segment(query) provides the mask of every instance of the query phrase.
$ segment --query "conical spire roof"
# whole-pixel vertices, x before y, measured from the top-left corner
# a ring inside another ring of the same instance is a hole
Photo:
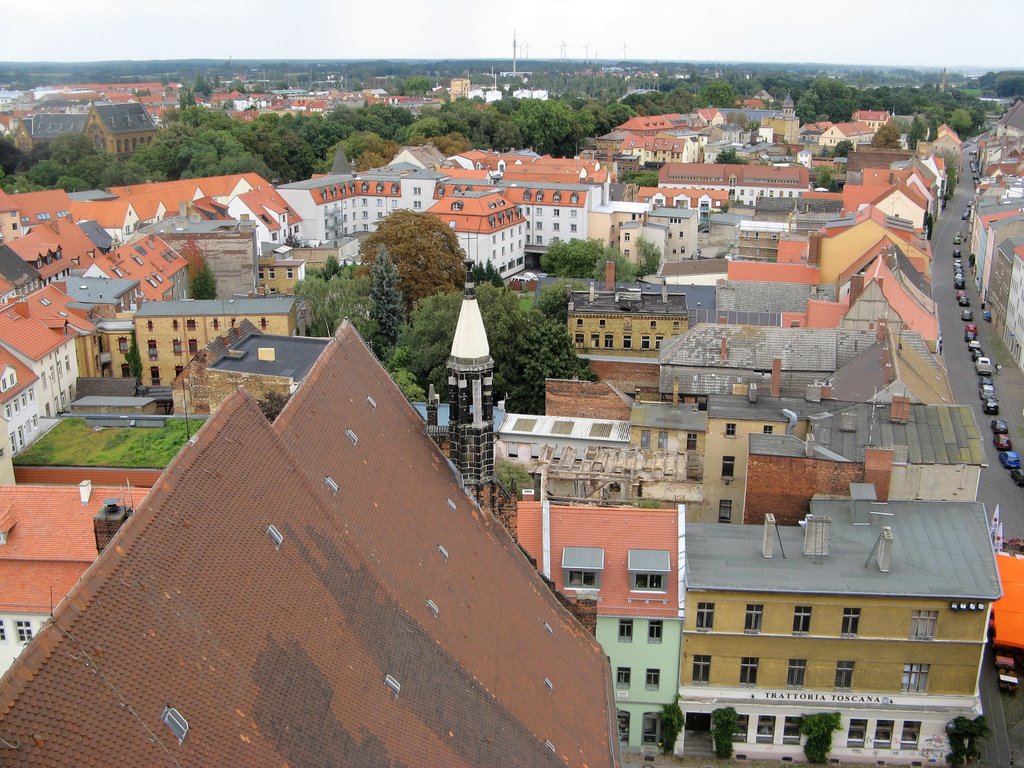
[[[475,293],[475,287],[472,269],[472,262],[467,261],[464,297],[451,349],[451,360],[456,363],[477,365],[491,362],[486,332]]]

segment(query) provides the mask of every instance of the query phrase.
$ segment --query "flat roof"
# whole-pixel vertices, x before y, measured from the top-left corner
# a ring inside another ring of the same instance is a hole
[[[509,413],[500,430],[500,437],[509,438],[521,435],[540,436],[582,440],[598,440],[606,442],[629,443],[630,422],[614,420],[577,417],[549,416]]]
[[[140,397],[128,396],[124,397],[114,396],[102,396],[94,395],[80,398],[71,403],[72,409],[76,406],[81,407],[142,407],[158,400],[154,397]]]
[[[139,285],[139,281],[130,279],[110,279],[94,277],[72,277],[67,278],[65,282],[66,294],[77,302],[84,304],[120,304],[120,297]]]
[[[291,378],[293,380],[302,380],[331,340],[327,338],[271,335],[264,335],[256,333],[248,336],[232,346],[228,353],[208,366],[210,369],[242,373],[250,373]],[[274,350],[274,360],[260,360],[259,355],[260,348],[269,348]]]
[[[1001,595],[985,506],[977,502],[949,501],[890,501],[886,503],[857,502],[867,504],[874,522],[853,525],[853,499],[811,499],[811,514],[831,518],[830,550],[827,556],[803,556],[804,526],[778,526],[773,558],[764,558],[761,553],[763,525],[686,525],[686,582],[690,590],[711,590],[895,596],[994,600]],[[884,525],[892,526],[893,540],[890,572],[881,572],[872,553]]]
[[[672,405],[671,403],[635,402],[631,410],[630,423],[639,426],[665,428],[704,432],[707,428],[707,411],[701,411],[691,404]]]

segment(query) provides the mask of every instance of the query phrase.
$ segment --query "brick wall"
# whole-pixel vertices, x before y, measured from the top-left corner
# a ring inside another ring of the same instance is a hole
[[[607,360],[590,359],[590,369],[597,375],[599,380],[610,383],[626,393],[634,393],[637,388],[646,393],[652,393],[659,397],[659,367],[656,358],[649,363],[633,362],[618,362]]]
[[[809,501],[814,495],[825,494],[848,496],[850,483],[864,481],[864,466],[854,462],[837,462],[811,458],[758,455],[750,455],[747,464],[747,492],[743,515],[743,523],[762,524],[766,513],[773,513],[778,525],[794,525],[809,512]]]
[[[621,420],[629,421],[631,408],[606,382],[594,382],[554,379],[547,379],[545,383],[545,414],[549,416],[559,416]]]
[[[213,412],[220,404],[240,386],[244,386],[253,399],[259,401],[272,391],[288,397],[291,392],[292,379],[285,377],[264,375],[252,373],[243,373],[213,369],[206,369],[206,381],[207,413]]]
[[[229,299],[236,294],[248,295],[254,291],[256,286],[256,256],[255,231],[244,231],[225,233],[167,232],[161,233],[160,237],[178,252],[189,241],[195,242],[216,277],[218,299]]]

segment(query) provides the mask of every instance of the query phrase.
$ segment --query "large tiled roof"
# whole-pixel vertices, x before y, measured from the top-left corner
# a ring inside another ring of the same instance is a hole
[[[607,661],[596,641],[564,611],[497,520],[473,505],[417,415],[347,322],[272,429],[245,390],[232,394],[178,457],[44,629],[0,682],[0,732],[19,748],[4,752],[5,765],[281,765],[615,766],[619,762]],[[160,719],[169,704],[189,723],[181,743]],[[278,547],[266,531],[271,523],[283,534]],[[335,494],[323,480],[327,475],[338,484]]]
[[[46,113],[38,113],[28,116],[25,120],[27,128],[33,139],[51,140],[66,133],[79,133],[83,131],[86,119],[86,114]]]
[[[810,285],[801,283],[735,280],[721,283],[717,286],[716,304],[719,311],[754,311],[779,313],[788,311],[805,312],[808,299],[835,301],[835,287],[831,285]]]
[[[142,104],[136,103],[125,103],[123,104],[95,104],[93,108],[103,123],[111,133],[129,133],[156,129],[152,119]]]

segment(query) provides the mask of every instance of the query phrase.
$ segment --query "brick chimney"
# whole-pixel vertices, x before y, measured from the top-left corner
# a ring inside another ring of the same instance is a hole
[[[820,389],[821,399],[824,400],[828,399],[832,399],[832,386],[827,384],[823,384]]]
[[[615,290],[615,264],[613,260],[607,260],[605,264],[605,290],[611,292]]]
[[[101,553],[114,537],[118,531],[134,510],[119,504],[117,498],[106,498],[100,510],[93,518],[95,539],[97,552]]]
[[[820,262],[822,234],[819,232],[814,232],[809,235],[808,256],[807,263],[811,266],[817,266]]]
[[[720,360],[725,363],[728,359],[728,337],[724,334],[721,339],[720,348]]]
[[[773,359],[772,365],[770,389],[770,395],[774,397],[780,396],[781,390],[781,382],[782,362],[781,358],[777,357]]]
[[[580,624],[592,635],[596,636],[597,620],[597,601],[592,599],[584,598],[578,598],[568,606],[570,611]]]
[[[894,423],[903,424],[907,423],[909,420],[911,400],[905,396],[893,396],[891,400],[890,409],[890,422]]]
[[[435,392],[433,384],[430,383],[426,405],[426,425],[436,427],[438,424],[439,398]]]
[[[863,482],[873,484],[875,488],[877,500],[887,502],[891,479],[893,460],[893,450],[873,447],[869,447],[865,449],[864,468],[864,478]]]
[[[863,291],[864,287],[864,276],[861,274],[856,274],[850,277],[849,300],[849,304],[852,305]]]
[[[25,318],[29,318],[29,310],[28,303],[23,300],[14,303],[13,306],[15,312],[20,316]]]

